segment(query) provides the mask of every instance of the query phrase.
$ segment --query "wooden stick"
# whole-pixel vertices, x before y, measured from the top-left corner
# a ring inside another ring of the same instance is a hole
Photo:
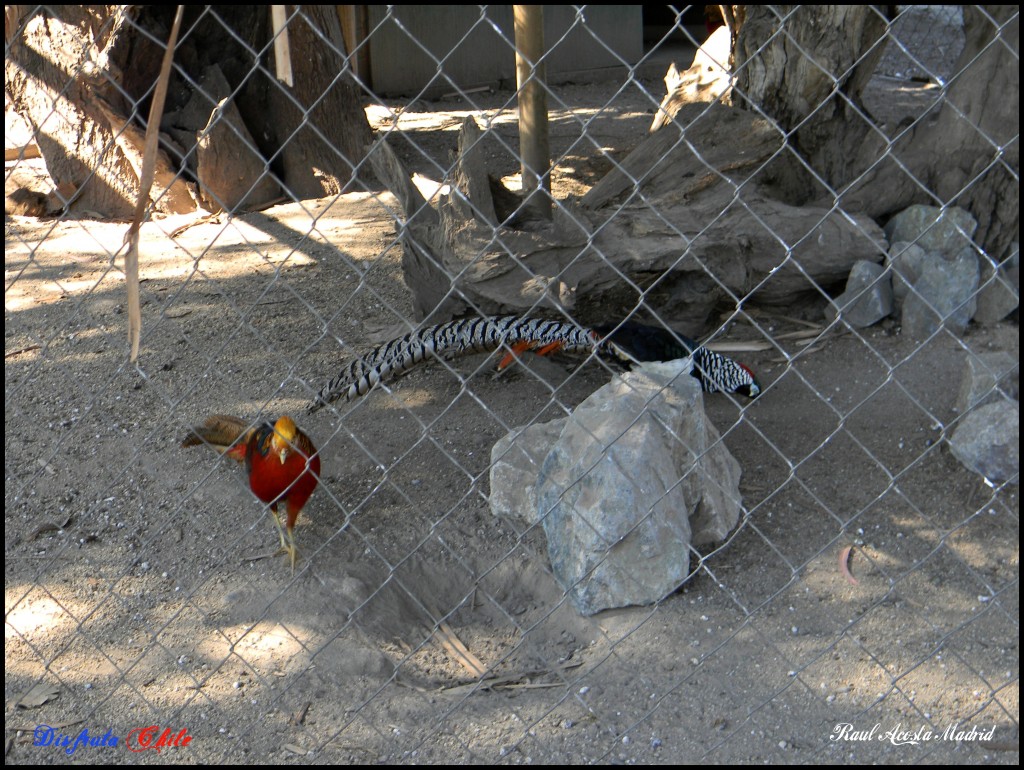
[[[33,142],[23,146],[24,147],[5,148],[5,162],[16,160],[42,157],[37,144]]]
[[[468,649],[445,622],[441,621],[433,633],[433,637],[440,645],[444,649],[474,677],[483,677],[488,668],[474,655]]]
[[[149,199],[157,162],[160,119],[163,114],[174,51],[183,16],[184,6],[179,5],[166,48],[151,105],[146,134],[142,171],[139,181],[140,187],[133,220],[125,237],[125,242],[128,246],[125,262],[128,308],[129,336],[131,347],[130,361],[137,362],[141,333],[141,309],[139,285],[139,256],[138,252],[140,229]]]
[[[287,27],[287,7],[282,5],[271,5],[271,16],[274,38],[275,66],[277,78],[290,87],[294,87],[294,80],[290,57],[290,45]]]

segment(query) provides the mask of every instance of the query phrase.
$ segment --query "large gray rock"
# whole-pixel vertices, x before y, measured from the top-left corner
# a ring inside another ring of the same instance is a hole
[[[902,317],[902,332],[918,339],[925,338],[943,325],[957,335],[962,334],[976,311],[976,295],[980,276],[978,259],[974,247],[966,247],[950,260],[941,256],[929,260],[923,265],[921,274],[908,292],[903,304]]]
[[[979,354],[969,354],[966,359],[966,364],[956,402],[956,406],[960,413],[964,414],[979,406],[1001,400],[1019,401],[1019,357],[1007,351],[999,351]]]
[[[536,484],[536,511],[545,531],[553,572],[578,610],[587,615],[611,608],[656,602],[676,589],[690,575],[690,547],[721,540],[737,525],[742,509],[739,488],[740,469],[705,416],[699,384],[688,374],[689,364],[685,361],[648,365],[614,380],[583,402],[563,424],[557,441],[547,454]],[[492,495],[507,502],[510,498],[501,486],[524,489],[523,476],[510,473],[502,479],[492,472]],[[528,451],[517,456],[534,458],[540,453]],[[504,457],[514,460],[517,454],[506,450]]]
[[[977,309],[973,320],[979,323],[992,324],[1001,321],[1019,306],[1019,243],[1013,243],[1009,257],[996,267],[986,260],[982,260],[981,288],[977,298]]]
[[[915,204],[892,218],[883,229],[890,242],[889,265],[893,275],[893,290],[896,312],[900,314],[904,333],[920,340],[944,325],[956,334],[961,334],[976,312],[980,270],[979,260],[972,239],[977,228],[975,219],[967,211],[954,207],[945,209]]]
[[[928,254],[921,246],[903,241],[892,242],[888,253],[887,262],[892,274],[892,285],[895,311],[901,312],[903,303],[914,284],[920,277],[929,258]]]
[[[943,209],[919,204],[909,207],[895,216],[886,224],[884,231],[890,243],[894,243],[902,241],[916,244],[926,252],[941,255],[950,258],[958,254],[966,247],[973,246],[973,237],[977,228],[977,223],[968,211],[955,207]]]
[[[490,469],[490,506],[494,516],[517,517],[532,525],[540,523],[536,492],[536,482],[544,461],[561,432],[567,419],[563,418],[544,423],[539,423],[514,430],[496,442],[492,449]]]
[[[882,277],[886,269],[873,262],[861,260],[854,265],[847,282],[845,291],[824,309],[829,322],[840,316],[853,327],[860,328],[871,326],[889,315],[893,309],[893,292],[891,280]]]
[[[996,484],[1012,480],[1019,485],[1019,406],[1018,402],[998,401],[978,407],[964,418],[949,439],[949,446],[954,456],[966,467]]]

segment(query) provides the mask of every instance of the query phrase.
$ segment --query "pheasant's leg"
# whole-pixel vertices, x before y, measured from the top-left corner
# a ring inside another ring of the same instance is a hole
[[[281,547],[277,553],[279,554],[287,551],[286,539],[283,526],[275,504],[275,506],[270,507],[279,534]]]
[[[534,352],[539,356],[546,356],[562,349],[562,343],[558,341],[547,344]]]
[[[510,346],[510,352],[506,353],[498,364],[496,368],[498,372],[502,371],[513,363],[521,354],[529,349],[533,343],[526,341],[520,341]]]
[[[287,543],[282,547],[289,557],[292,570],[294,572],[298,551],[295,541],[293,528],[290,525],[287,529]]]
[[[295,541],[294,528],[301,510],[293,510],[289,501],[285,501],[284,505],[287,511],[284,528],[281,533],[282,541],[282,545],[279,552],[288,555],[293,573],[297,559],[298,551]],[[280,528],[280,519],[277,520]]]

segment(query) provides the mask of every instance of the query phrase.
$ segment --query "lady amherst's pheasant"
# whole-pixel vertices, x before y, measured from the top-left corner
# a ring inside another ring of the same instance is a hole
[[[306,411],[313,412],[340,398],[348,400],[366,393],[378,383],[403,373],[430,357],[448,357],[496,350],[503,346],[510,350],[499,365],[499,369],[505,368],[518,353],[528,350],[544,355],[557,351],[586,354],[593,353],[626,366],[645,361],[667,361],[692,356],[693,364],[692,375],[698,379],[704,391],[735,393],[754,399],[762,390],[750,369],[726,356],[713,352],[686,337],[661,327],[650,326],[630,321],[587,328],[568,322],[506,316],[495,318],[466,318],[428,327],[383,344],[348,365],[322,389]]]

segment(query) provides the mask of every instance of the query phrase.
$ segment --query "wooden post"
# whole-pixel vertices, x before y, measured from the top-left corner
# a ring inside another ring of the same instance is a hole
[[[545,52],[543,26],[543,7],[538,5],[514,5],[514,17],[519,116],[522,187],[527,206],[534,215],[551,220],[550,158],[546,88],[546,67],[541,58]]]
[[[363,86],[368,88],[372,85],[370,67],[368,35],[367,6],[363,5],[339,5],[337,7],[347,54],[350,58],[350,65],[353,72]]]

